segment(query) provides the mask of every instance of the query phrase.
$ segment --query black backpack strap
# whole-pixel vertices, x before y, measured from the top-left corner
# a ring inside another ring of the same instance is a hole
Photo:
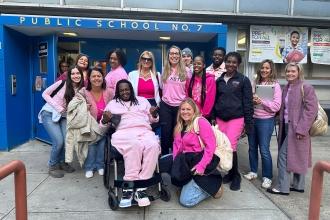
[[[50,97],[54,97],[57,93],[64,85],[65,81],[63,80],[62,80],[60,85],[50,94]]]

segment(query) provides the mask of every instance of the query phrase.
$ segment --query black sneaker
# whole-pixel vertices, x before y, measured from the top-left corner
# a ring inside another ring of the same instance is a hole
[[[124,208],[132,206],[133,194],[133,189],[123,189],[122,192],[122,196],[120,202],[119,207]]]
[[[64,174],[60,168],[59,164],[54,165],[49,167],[49,172],[48,172],[51,177],[56,178],[60,178],[64,177]]]
[[[134,199],[138,204],[139,207],[143,207],[148,206],[150,205],[150,201],[146,192],[146,189],[144,188],[139,188],[141,189],[137,189],[134,195]]]
[[[240,190],[241,178],[240,174],[235,174],[233,178],[231,183],[230,188],[232,191],[236,191]]]
[[[75,169],[67,163],[63,162],[59,164],[59,166],[61,170],[63,170],[68,173],[71,173],[75,171]]]
[[[224,184],[230,183],[233,179],[233,174],[230,172],[224,176],[222,182]]]

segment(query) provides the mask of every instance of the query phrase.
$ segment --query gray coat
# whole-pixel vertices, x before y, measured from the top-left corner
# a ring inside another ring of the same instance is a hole
[[[309,134],[309,131],[317,115],[318,107],[318,101],[313,87],[300,80],[296,80],[291,86],[291,91],[288,100],[287,106],[285,106],[285,98],[288,92],[289,84],[283,88],[282,99],[282,104],[280,112],[279,135],[278,139],[279,147],[280,148],[285,138],[284,127],[284,108],[288,108],[288,139],[287,162],[287,171],[302,174],[306,174],[309,167],[311,167],[311,138]],[[305,102],[303,104],[301,87],[303,83],[304,95]],[[299,140],[296,137],[296,133],[305,136]]]

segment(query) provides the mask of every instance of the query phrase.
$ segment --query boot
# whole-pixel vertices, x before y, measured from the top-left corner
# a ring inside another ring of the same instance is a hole
[[[64,174],[60,168],[60,165],[58,164],[54,165],[49,167],[49,172],[48,172],[51,177],[56,178],[60,178],[64,177]]]
[[[237,152],[233,152],[233,165],[232,170],[233,176],[232,181],[230,187],[231,190],[235,191],[240,190],[241,178],[241,176],[238,170],[238,163]]]
[[[233,177],[233,169],[230,169],[232,170],[228,170],[230,171],[223,177],[222,182],[224,184],[230,183],[232,181]]]
[[[72,166],[67,163],[63,162],[61,162],[59,166],[61,170],[63,170],[68,173],[71,173],[75,171],[75,170]]]

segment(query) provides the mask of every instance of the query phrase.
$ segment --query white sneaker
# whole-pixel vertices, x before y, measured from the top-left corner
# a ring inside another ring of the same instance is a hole
[[[269,179],[265,177],[263,177],[263,182],[261,186],[266,189],[270,188],[272,184],[272,180]]]
[[[141,207],[149,206],[150,205],[150,201],[146,192],[146,188],[141,188],[137,189],[134,195],[134,200],[138,202],[138,206]]]
[[[257,173],[252,172],[248,172],[250,173],[244,175],[244,179],[245,178],[248,180],[252,180],[257,178]]]
[[[93,176],[93,171],[86,171],[85,176],[87,178],[92,178]]]
[[[133,190],[131,189],[123,189],[122,191],[122,195],[119,205],[119,207],[124,208],[132,206],[133,194]]]
[[[105,175],[104,174],[104,168],[103,170],[102,168],[98,170],[98,174],[101,176]]]

